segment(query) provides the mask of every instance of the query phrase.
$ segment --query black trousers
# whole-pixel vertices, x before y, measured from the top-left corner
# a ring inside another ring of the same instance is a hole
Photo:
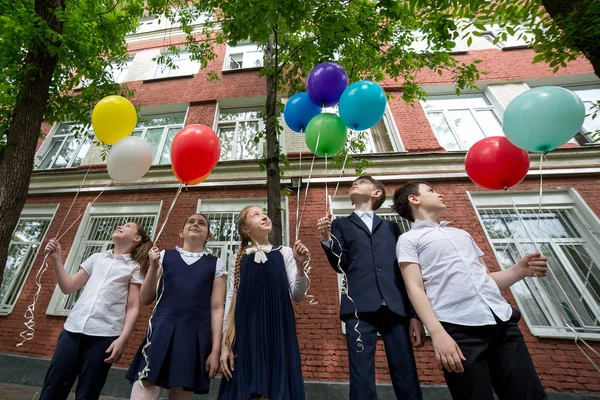
[[[496,325],[474,326],[463,326],[442,322],[443,327],[459,346],[467,361],[463,361],[464,373],[456,373],[444,371],[445,378],[453,399],[458,400],[494,400],[494,391],[500,400],[535,400],[548,399],[534,366],[522,335],[517,324],[521,317],[519,310],[513,309],[513,314],[508,321],[504,322],[496,317]]]
[[[358,350],[356,340],[359,336],[354,329],[356,322],[356,317],[352,314],[341,316],[346,325],[346,334],[349,358],[350,376],[350,383],[349,396],[350,400],[377,400],[375,369],[375,357],[377,337],[377,331],[381,334],[384,343],[390,375],[395,394],[398,400],[422,400],[422,395],[417,373],[416,365],[408,330],[409,320],[394,313],[387,306],[382,306],[377,312],[359,313],[359,330],[364,347],[362,351]]]
[[[79,378],[76,390],[76,399],[87,400],[98,399],[106,380],[111,365],[103,361],[111,355],[105,352],[110,345],[117,337],[99,337],[70,332],[63,329],[60,335],[48,370],[40,396],[39,400],[60,400],[67,399],[76,378]]]

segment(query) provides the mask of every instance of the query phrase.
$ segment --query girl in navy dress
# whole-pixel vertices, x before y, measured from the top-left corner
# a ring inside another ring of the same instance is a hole
[[[180,233],[183,240],[183,248],[161,251],[155,246],[150,253],[150,268],[144,272],[145,278],[141,291],[142,303],[148,305],[155,299],[157,283],[162,273],[164,290],[153,317],[151,342],[145,351],[149,361],[147,366],[141,350],[147,344],[147,336],[142,343],[126,375],[133,383],[131,399],[158,399],[162,388],[169,388],[169,399],[190,399],[193,393],[208,394],[210,381],[218,372],[225,296],[225,269],[221,260],[205,252],[203,247],[211,237],[208,219],[203,214],[194,214],[187,219]]]
[[[218,400],[243,400],[263,398],[273,400],[304,400],[304,385],[301,370],[301,363],[294,312],[290,297],[299,302],[306,296],[307,284],[302,267],[309,257],[308,249],[298,240],[292,249],[285,246],[271,246],[267,239],[271,229],[271,221],[259,206],[250,206],[243,209],[238,218],[238,229],[241,239],[241,245],[237,254],[234,272],[229,275],[225,328],[220,360],[223,375]]]

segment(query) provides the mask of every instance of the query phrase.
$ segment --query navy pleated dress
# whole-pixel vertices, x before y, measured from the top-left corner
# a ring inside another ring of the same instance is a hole
[[[152,320],[153,329],[150,346],[146,349],[150,370],[146,379],[164,388],[180,387],[198,394],[208,394],[210,381],[204,367],[212,348],[211,313],[210,302],[217,260],[214,256],[205,254],[191,265],[186,264],[177,250],[166,250],[163,259],[164,291]],[[127,379],[135,382],[146,365],[141,349],[146,343],[146,338],[142,343],[126,375]]]
[[[241,264],[241,272],[235,308],[235,319],[236,339],[233,347],[234,357],[233,379],[229,381],[222,377],[218,400],[245,400],[263,397],[272,400],[305,400],[304,386],[301,369],[301,360],[296,331],[295,317],[290,297],[289,284],[281,248],[274,248],[267,254],[267,263],[255,263],[253,254],[243,256]]]

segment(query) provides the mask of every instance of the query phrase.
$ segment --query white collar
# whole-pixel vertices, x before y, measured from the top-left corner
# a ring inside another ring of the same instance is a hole
[[[450,221],[441,221],[439,224],[432,220],[422,220],[416,219],[414,223],[412,225],[412,229],[415,229],[429,227],[444,227],[450,224],[452,222]]]
[[[371,218],[372,220],[374,217],[374,212],[373,210],[365,211],[359,210],[355,210],[354,213],[361,218],[364,216],[367,216]]]
[[[131,261],[132,259],[131,254],[127,254],[115,255],[112,250],[110,250],[106,251],[106,253],[109,258],[111,258],[119,260]]]
[[[178,246],[177,245],[175,249],[183,256],[198,258],[199,258],[209,253],[206,252],[202,252],[196,253],[198,252],[192,252],[186,251],[181,248]]]

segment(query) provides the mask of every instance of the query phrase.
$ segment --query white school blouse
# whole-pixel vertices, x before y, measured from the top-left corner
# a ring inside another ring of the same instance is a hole
[[[284,246],[278,246],[274,248],[271,246],[265,246],[261,248],[266,252],[282,250],[285,267],[289,285],[289,290],[291,298],[297,302],[301,302],[304,298],[306,294],[308,282],[307,277],[297,277],[297,265],[293,255],[293,251],[290,247]],[[233,296],[234,290],[235,262],[235,257],[231,264],[231,270],[228,275],[227,284],[227,292],[224,317],[223,326],[223,331],[227,330],[227,319]],[[249,257],[255,257],[252,253]]]
[[[427,296],[439,321],[468,326],[496,325],[494,314],[502,321],[507,321],[512,314],[512,308],[502,296],[496,283],[489,275],[485,266],[480,263],[478,258],[484,254],[467,231],[452,227],[445,221],[438,224],[430,220],[423,221],[417,220],[409,231],[400,236],[396,248],[398,262],[415,263],[419,264]]]
[[[64,325],[65,330],[75,333],[81,333],[91,336],[102,336],[106,337],[119,336],[123,329],[127,303],[128,293],[130,283],[140,284],[144,281],[140,274],[139,265],[132,259],[130,254],[118,255],[113,255],[112,251],[93,254],[79,266],[90,276],[80,296],[70,313]]]
[[[203,256],[211,253],[205,252],[188,252],[177,246],[176,246],[175,250],[178,251],[182,259],[188,266],[191,265],[200,259]],[[216,267],[215,271],[214,278],[217,278],[227,274],[223,261],[219,258],[217,258]],[[165,249],[160,252],[160,264],[162,265],[165,253]]]

